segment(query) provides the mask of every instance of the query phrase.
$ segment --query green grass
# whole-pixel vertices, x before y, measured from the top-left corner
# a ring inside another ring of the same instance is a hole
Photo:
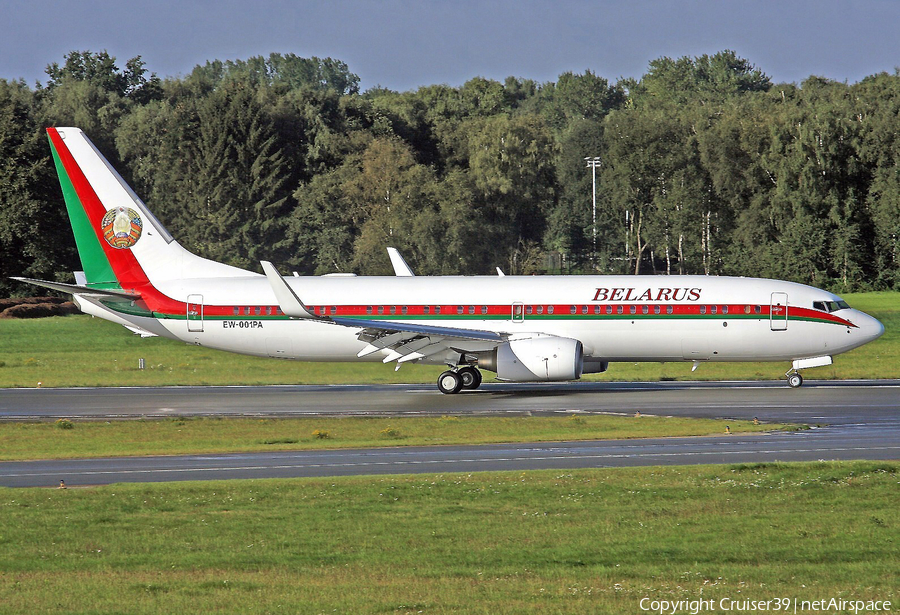
[[[724,434],[727,424],[733,433],[785,429],[789,426],[736,421],[679,418],[570,415],[566,417],[456,417],[248,419],[244,418],[210,419],[206,418],[145,421],[26,423],[0,423],[0,460],[208,453],[401,446],[639,438]]]
[[[254,613],[424,613],[429,614],[640,613],[640,599],[698,600],[721,599],[846,599],[899,601],[900,525],[896,512],[898,462],[813,463],[622,469],[117,485],[86,489],[0,489],[0,612],[57,614]]]
[[[443,367],[407,365],[395,373],[393,366],[380,363],[303,363],[245,356],[211,350],[159,338],[141,339],[118,325],[85,316],[73,316],[28,320],[0,320],[0,387],[34,387],[40,381],[44,387],[82,386],[136,386],[246,384],[303,384],[434,383]],[[881,339],[836,358],[835,365],[803,371],[805,377],[815,379],[900,378],[900,293],[881,292],[846,295],[850,304],[881,319],[887,331]],[[786,363],[706,363],[692,373],[690,363],[643,364],[613,363],[607,373],[585,376],[585,380],[613,381],[674,379],[681,380],[728,380],[779,379],[790,366]],[[139,358],[146,359],[146,369],[138,370]]]

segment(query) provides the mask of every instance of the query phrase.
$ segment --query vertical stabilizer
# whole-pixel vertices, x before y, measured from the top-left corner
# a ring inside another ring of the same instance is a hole
[[[193,255],[178,244],[79,128],[48,128],[48,136],[88,287],[134,289],[164,281],[183,278],[230,277],[240,275],[254,275],[249,272]]]

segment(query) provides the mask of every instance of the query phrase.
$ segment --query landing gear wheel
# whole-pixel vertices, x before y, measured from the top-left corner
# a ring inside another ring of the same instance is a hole
[[[471,366],[467,366],[458,370],[457,373],[462,380],[462,388],[472,390],[477,389],[482,382],[483,377],[479,370]]]
[[[456,372],[450,371],[445,371],[438,378],[437,384],[440,391],[445,394],[454,394],[459,392],[463,386],[463,380]]]
[[[798,373],[793,373],[788,376],[788,383],[790,387],[794,388],[798,388],[802,385],[803,381],[802,376]]]

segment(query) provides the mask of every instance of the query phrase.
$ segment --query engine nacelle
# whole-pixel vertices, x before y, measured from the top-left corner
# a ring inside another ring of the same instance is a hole
[[[499,346],[487,357],[482,357],[479,361],[480,367],[497,373],[497,378],[501,380],[520,382],[535,381],[558,381],[579,379],[582,374],[584,366],[583,348],[581,342],[574,339],[552,336],[547,336],[509,341]]]
[[[586,357],[583,366],[583,374],[603,373],[609,368],[609,362],[595,357]]]

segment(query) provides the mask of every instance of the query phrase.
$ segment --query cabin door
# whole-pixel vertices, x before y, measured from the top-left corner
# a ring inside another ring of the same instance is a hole
[[[788,320],[788,295],[783,292],[774,292],[771,294],[770,311],[770,328],[774,331],[780,331],[787,330]]]
[[[204,314],[203,297],[199,294],[188,295],[186,307],[187,328],[188,332],[203,332],[203,312]]]

